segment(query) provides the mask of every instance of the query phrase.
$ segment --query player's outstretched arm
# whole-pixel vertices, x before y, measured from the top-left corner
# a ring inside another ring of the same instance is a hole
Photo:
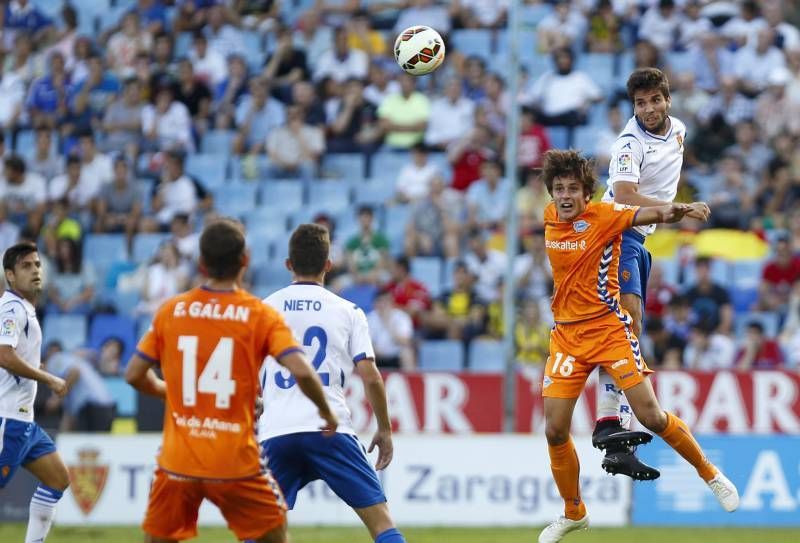
[[[639,209],[633,221],[632,225],[637,226],[661,223],[674,223],[678,222],[686,216],[693,210],[692,205],[688,204],[670,204],[665,206],[651,207],[644,207]]]
[[[613,189],[614,201],[620,204],[643,207],[650,207],[665,206],[671,203],[643,195],[638,192],[639,184],[628,181],[618,181],[613,183]]]
[[[46,385],[58,396],[63,396],[67,391],[67,387],[64,380],[47,372],[34,367],[26,363],[19,357],[14,349],[9,345],[0,345],[0,367],[21,378],[31,379]]]
[[[379,452],[378,459],[375,466],[377,470],[385,469],[391,462],[393,455],[392,430],[388,412],[388,404],[383,380],[373,358],[367,358],[357,362],[356,369],[364,384],[367,398],[375,415],[378,427],[370,445],[368,453],[377,447]]]
[[[320,417],[324,419],[326,424],[322,429],[323,433],[328,434],[334,434],[338,425],[338,420],[336,416],[332,411],[326,399],[321,383],[317,374],[308,362],[303,354],[297,351],[292,351],[278,359],[279,363],[288,369],[295,379],[302,392],[315,404],[318,409]]]
[[[156,375],[152,368],[152,362],[146,360],[137,354],[134,354],[128,363],[125,376],[126,382],[142,393],[158,397],[162,399],[166,399],[166,383]]]

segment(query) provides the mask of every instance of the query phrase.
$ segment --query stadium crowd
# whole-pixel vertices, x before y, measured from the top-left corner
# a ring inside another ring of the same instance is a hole
[[[743,261],[734,249],[718,259],[688,242],[656,262],[647,295],[645,353],[650,366],[695,369],[800,367],[800,157],[800,9],[789,1],[583,0],[525,3],[520,54],[522,73],[519,153],[516,165],[503,164],[510,97],[505,87],[509,42],[506,26],[508,2],[490,0],[362,2],[358,0],[74,0],[70,3],[17,0],[2,2],[0,237],[0,251],[22,238],[39,241],[47,258],[49,286],[41,312],[50,363],[66,372],[78,368],[97,405],[114,403],[95,377],[118,375],[138,335],[159,303],[196,282],[197,233],[205,220],[218,214],[237,216],[246,224],[253,258],[247,286],[264,296],[291,280],[283,265],[287,232],[303,221],[326,223],[334,236],[330,287],[366,309],[380,366],[408,370],[437,364],[424,356],[431,341],[460,346],[453,369],[499,368],[498,362],[465,355],[475,340],[499,340],[504,330],[501,301],[507,258],[513,258],[519,298],[515,335],[520,364],[542,366],[548,349],[550,280],[542,236],[543,209],[549,198],[536,170],[546,149],[573,146],[596,158],[601,182],[607,173],[609,148],[632,110],[623,85],[633,67],[657,66],[669,73],[673,114],[688,126],[681,197],[707,200],[713,212],[709,226],[683,221],[673,233],[686,238],[706,227],[747,232],[770,250]],[[430,25],[445,36],[448,60],[434,75],[417,79],[402,73],[391,56],[395,34],[409,25]],[[502,251],[510,191],[514,193],[523,239],[518,256]],[[504,174],[518,167],[519,186],[512,187]]]

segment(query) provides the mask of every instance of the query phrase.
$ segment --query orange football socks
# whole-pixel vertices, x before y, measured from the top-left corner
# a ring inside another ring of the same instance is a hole
[[[664,440],[695,468],[702,479],[707,482],[713,478],[717,472],[716,468],[706,457],[701,448],[694,438],[686,424],[678,417],[666,411],[668,422],[666,429],[658,435]]]
[[[579,480],[579,474],[580,470],[579,461],[571,436],[565,443],[555,446],[548,445],[552,473],[560,494],[565,503],[565,517],[572,520],[578,520],[586,516],[586,508],[580,497]]]

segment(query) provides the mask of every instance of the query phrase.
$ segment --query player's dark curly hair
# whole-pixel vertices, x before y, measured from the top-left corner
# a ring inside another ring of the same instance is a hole
[[[324,271],[329,254],[330,244],[329,232],[326,227],[318,224],[300,224],[292,234],[289,243],[289,261],[295,274],[299,276],[318,276]]]
[[[629,77],[627,83],[627,93],[632,102],[636,93],[640,91],[647,91],[656,90],[660,92],[665,99],[670,97],[669,82],[667,77],[662,71],[657,68],[652,67],[640,68],[633,71]]]
[[[221,280],[228,280],[237,278],[242,268],[246,246],[243,226],[238,221],[228,218],[221,218],[212,222],[205,227],[200,238],[200,255],[201,263],[210,278]]]
[[[576,150],[551,150],[545,153],[542,171],[542,179],[550,195],[552,196],[554,178],[568,178],[577,180],[582,183],[585,195],[589,196],[594,195],[597,178],[594,169],[594,161],[583,157]]]

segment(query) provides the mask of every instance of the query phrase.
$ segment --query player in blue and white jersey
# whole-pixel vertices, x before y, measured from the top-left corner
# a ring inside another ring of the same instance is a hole
[[[332,266],[329,257],[330,242],[328,229],[315,224],[302,224],[290,237],[287,267],[292,271],[294,282],[263,300],[281,314],[305,349],[323,384],[327,400],[339,420],[337,431],[332,437],[324,436],[320,430],[323,425],[315,407],[299,390],[293,378],[275,360],[267,359],[263,372],[263,412],[258,423],[258,435],[273,475],[283,490],[289,508],[293,508],[298,491],[311,481],[321,479],[358,514],[377,543],[404,543],[405,539],[394,526],[376,470],[384,469],[391,462],[393,450],[387,401],[382,378],[377,368],[365,314],[359,307],[323,288],[325,276]],[[378,426],[369,448],[370,453],[377,446],[379,453],[375,469],[371,466],[353,428],[344,393],[346,385],[353,371],[361,377]]]
[[[29,511],[29,520],[25,543],[43,542],[47,536],[55,513],[55,507],[69,483],[68,471],[58,453],[52,440],[34,421],[33,407],[38,383],[46,384],[60,397],[68,391],[64,380],[40,369],[42,334],[33,304],[42,292],[44,283],[38,249],[34,243],[23,242],[6,249],[3,258],[3,268],[8,289],[0,296],[0,489],[6,486],[20,466],[31,472],[40,482],[31,500]]]
[[[650,207],[670,204],[677,194],[683,160],[686,127],[680,120],[669,115],[671,101],[668,81],[664,73],[655,68],[642,68],[634,71],[627,80],[627,90],[634,107],[634,115],[628,122],[612,147],[608,184],[603,200],[634,206]],[[631,410],[621,391],[617,390],[612,378],[601,368],[598,392],[597,424],[593,436],[594,446],[607,450],[602,466],[611,473],[623,473],[635,479],[653,479],[659,477],[659,471],[642,463],[634,456],[632,447],[648,442],[653,437],[646,433],[624,431],[630,426]],[[656,230],[656,225],[633,227],[624,233],[619,266],[619,280],[622,305],[632,317],[634,333],[638,338],[641,334],[647,284],[651,263],[651,256],[644,246],[645,238]],[[689,217],[706,220],[711,212],[704,202],[694,202]]]

